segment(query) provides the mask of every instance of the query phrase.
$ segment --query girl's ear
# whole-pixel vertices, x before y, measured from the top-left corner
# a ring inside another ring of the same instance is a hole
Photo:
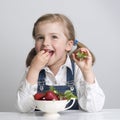
[[[66,45],[66,51],[70,51],[72,49],[73,45],[73,40],[69,40]]]

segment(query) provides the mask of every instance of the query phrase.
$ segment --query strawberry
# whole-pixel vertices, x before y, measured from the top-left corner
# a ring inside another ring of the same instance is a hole
[[[63,93],[58,92],[54,87],[50,87],[50,90],[49,90],[44,93],[37,93],[34,95],[34,99],[37,100],[68,100],[72,98],[76,98],[77,100],[77,96],[76,96],[69,90],[67,90]]]
[[[34,99],[37,100],[42,100],[45,95],[44,93],[37,93],[34,95]]]
[[[87,58],[87,54],[84,52],[77,51],[76,53],[75,51],[75,56],[77,60],[83,59]]]
[[[58,98],[57,94],[55,94],[52,90],[51,92],[50,90],[46,92],[45,96],[45,100],[58,100]]]

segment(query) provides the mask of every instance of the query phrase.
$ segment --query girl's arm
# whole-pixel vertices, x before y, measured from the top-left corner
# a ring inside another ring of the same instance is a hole
[[[91,112],[95,111],[99,111],[103,108],[105,99],[105,95],[104,95],[103,91],[98,84],[96,79],[95,76],[93,69],[93,62],[92,64],[93,59],[91,58],[93,58],[91,54],[87,48],[79,48],[78,51],[85,53],[87,56],[84,58],[77,59],[75,53],[73,53],[73,59],[76,63],[78,68],[77,73],[75,76],[76,76],[75,80],[79,82],[77,83],[76,83],[78,94],[79,103],[82,109],[84,109],[86,111]],[[81,77],[80,75],[81,73]]]
[[[105,99],[105,95],[103,91],[99,85],[95,77],[94,79],[94,83],[90,83],[85,80],[80,69],[79,69],[77,65],[74,67],[76,68],[75,71],[75,82],[77,91],[78,99],[79,104],[81,108],[82,109],[88,112],[94,112],[102,110],[102,109],[104,105]]]
[[[26,72],[22,79],[17,92],[17,109],[22,112],[27,112],[34,111],[35,107],[33,94],[34,95],[37,91],[37,84],[32,85],[26,80],[26,76],[27,72]]]
[[[37,92],[37,82],[39,74],[39,73],[44,67],[47,63],[49,59],[50,55],[49,52],[45,52],[43,49],[42,51],[40,51],[35,55],[30,63],[29,69],[26,72],[21,82],[17,92],[17,103],[18,109],[22,112],[24,112],[33,111],[35,108],[33,95]]]

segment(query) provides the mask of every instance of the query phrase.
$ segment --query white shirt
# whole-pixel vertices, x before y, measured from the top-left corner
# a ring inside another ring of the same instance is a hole
[[[81,71],[77,65],[75,63],[74,80],[77,92],[78,101],[80,108],[86,111],[91,112],[99,111],[103,108],[105,99],[105,96],[103,91],[98,84],[97,80],[95,78],[95,82],[94,84],[90,84],[86,82],[83,78]],[[34,99],[33,95],[37,92],[37,84],[33,85],[27,82],[26,77],[27,72],[29,68],[28,67],[22,79],[19,87],[17,93],[17,108],[22,112],[27,112],[34,111],[35,107]],[[61,66],[57,74],[54,76],[50,69],[47,67],[44,68],[46,72],[46,78],[45,80],[47,85],[65,85],[66,83],[66,67],[69,67],[72,71],[72,67],[71,62],[69,57],[68,57],[65,64]]]

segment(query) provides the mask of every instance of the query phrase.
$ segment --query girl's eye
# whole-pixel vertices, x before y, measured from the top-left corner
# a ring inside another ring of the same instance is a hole
[[[44,40],[44,37],[40,36],[42,37],[37,37],[37,40]]]
[[[57,36],[53,35],[52,38],[54,39],[59,38]]]

